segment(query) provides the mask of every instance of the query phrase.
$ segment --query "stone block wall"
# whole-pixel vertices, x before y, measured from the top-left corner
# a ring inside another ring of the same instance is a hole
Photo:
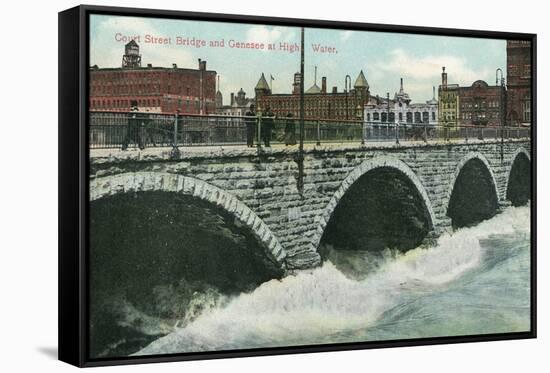
[[[304,157],[304,189],[300,192],[297,187],[298,171],[297,148],[265,150],[259,153],[255,149],[227,148],[214,151],[210,149],[183,152],[179,160],[170,159],[169,150],[146,150],[142,152],[125,152],[115,151],[91,154],[90,169],[90,195],[92,200],[107,195],[143,190],[162,190],[190,194],[209,201],[235,214],[236,218],[251,228],[273,258],[288,270],[310,268],[321,264],[321,258],[317,251],[323,230],[339,200],[356,180],[370,170],[379,167],[393,167],[407,175],[417,188],[425,203],[431,217],[434,236],[450,228],[451,221],[446,214],[454,182],[464,164],[472,158],[480,159],[491,173],[501,205],[506,205],[506,190],[512,162],[520,151],[530,155],[530,140],[509,140],[502,144],[498,141],[471,141],[467,143],[443,143],[376,146],[363,147],[358,145],[307,148]]]

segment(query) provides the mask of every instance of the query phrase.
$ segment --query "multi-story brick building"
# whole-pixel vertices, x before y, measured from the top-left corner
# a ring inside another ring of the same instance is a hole
[[[501,117],[501,105],[503,109],[506,107],[506,98],[503,86],[498,85],[492,86],[488,85],[484,80],[477,80],[469,87],[459,87],[459,100],[460,110],[459,121],[461,125],[467,125],[500,126],[503,120]]]
[[[137,102],[138,108],[143,111],[166,113],[175,113],[178,109],[181,113],[200,114],[216,113],[216,71],[206,69],[206,61],[198,60],[198,69],[180,68],[175,64],[170,67],[153,67],[150,63],[145,67],[141,67],[141,57],[138,44],[132,41],[126,45],[121,67],[117,68],[102,68],[95,65],[91,67],[89,72],[90,90],[89,95],[90,111],[129,111],[132,102]]]
[[[506,95],[503,85],[497,85],[491,86],[483,80],[477,80],[470,86],[461,87],[457,84],[448,84],[448,77],[443,66],[442,77],[442,82],[439,88],[439,124],[450,127],[461,125],[501,126],[502,122],[501,106],[504,114],[506,106]]]
[[[531,121],[531,41],[509,40],[507,42],[507,119],[508,125],[516,126],[521,124],[526,125],[530,125]]]
[[[326,77],[322,77],[320,88],[315,81],[310,88],[305,91],[304,100],[305,119],[315,119],[320,118],[324,119],[345,120],[363,120],[364,105],[369,102],[370,96],[369,85],[362,70],[357,77],[351,90],[342,92],[338,92],[337,87],[333,87],[331,92],[327,92],[327,84]],[[278,116],[285,116],[291,112],[295,117],[299,117],[300,113],[300,87],[301,73],[295,73],[291,93],[277,94],[273,94],[267,82],[263,72],[255,88],[255,95],[256,107],[258,111],[262,111],[269,107],[274,114]]]

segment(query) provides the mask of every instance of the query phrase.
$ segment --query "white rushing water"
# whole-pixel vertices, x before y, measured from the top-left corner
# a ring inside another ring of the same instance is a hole
[[[464,228],[440,237],[433,248],[420,247],[396,256],[389,256],[377,269],[360,280],[349,278],[328,260],[319,268],[264,283],[250,293],[244,293],[207,310],[184,327],[174,327],[171,333],[154,341],[135,354],[140,355],[173,353],[345,342],[520,331],[529,330],[530,210],[529,206],[507,209],[502,213],[471,228]]]

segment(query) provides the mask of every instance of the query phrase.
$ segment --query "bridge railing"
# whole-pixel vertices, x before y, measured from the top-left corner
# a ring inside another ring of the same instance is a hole
[[[258,145],[275,144],[296,145],[299,140],[299,119],[292,117],[257,117],[214,115],[184,115],[137,112],[122,113],[118,112],[91,112],[89,120],[89,143],[91,148],[163,147],[222,145],[240,145],[249,144]],[[489,127],[456,125],[450,126],[416,123],[399,123],[365,122],[354,120],[308,119],[304,121],[304,143],[358,143],[423,141],[427,142],[478,139],[489,139],[530,138],[530,127]]]

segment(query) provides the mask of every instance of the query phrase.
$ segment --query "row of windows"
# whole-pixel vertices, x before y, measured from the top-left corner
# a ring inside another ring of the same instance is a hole
[[[176,73],[146,72],[140,73],[134,72],[131,74],[120,74],[120,72],[116,72],[109,74],[102,74],[98,75],[92,74],[90,81],[91,85],[101,84],[105,81],[110,82],[122,81],[136,83],[140,83],[144,84],[156,81],[161,81],[163,77],[167,80],[176,81],[180,79],[199,79],[200,74],[198,73],[190,74],[189,72],[182,74]],[[208,78],[212,76],[211,74]]]
[[[398,113],[398,121],[403,123],[404,119],[408,123],[413,123],[413,117],[414,119],[414,123],[429,123],[431,115],[431,121],[436,121],[436,112],[429,112],[425,111],[423,112],[407,112],[404,118],[402,111]],[[371,118],[371,113],[366,113],[366,118],[367,122],[372,121],[390,122],[391,123],[395,122],[395,112],[386,113],[388,112],[377,113],[379,112],[373,112]]]
[[[457,102],[453,101],[449,103],[442,103],[441,105],[443,110],[444,109],[450,109],[456,107],[456,103]]]
[[[160,104],[160,99],[139,99],[135,100],[125,99],[92,99],[90,103],[92,108],[100,108],[104,109],[115,108],[130,108],[131,101],[138,101],[138,107],[160,107],[161,103]]]
[[[483,109],[487,107],[490,108],[498,108],[499,106],[499,102],[497,101],[488,101],[490,102],[482,101],[477,101],[473,103],[469,102],[470,103],[463,103],[461,106],[462,109],[472,109],[470,108],[476,109],[480,108]]]
[[[126,84],[122,85],[100,85],[90,88],[91,95],[114,94],[148,94],[161,93],[161,86],[158,84],[151,85],[141,84]],[[165,88],[166,93],[179,94],[185,92],[187,96],[191,96],[191,90],[190,86],[178,85],[173,86],[169,84]],[[205,87],[204,91],[206,95],[213,95],[213,90]]]
[[[323,109],[346,109],[346,100],[334,100],[328,101],[324,100],[320,101],[314,100],[316,101],[307,101],[303,104],[306,110]],[[299,103],[296,99],[296,101],[272,101],[268,100],[267,103],[269,105],[276,106],[282,109],[295,109]],[[350,99],[347,104],[348,110],[354,108],[356,104],[356,101]]]
[[[499,113],[491,112],[486,113],[482,112],[483,113],[462,113],[460,117],[464,120],[470,120],[475,119],[473,120],[480,119],[498,119],[499,117]]]
[[[90,89],[91,94],[97,94],[95,95],[104,94],[127,94],[146,93],[144,92],[153,93],[160,93],[160,85],[128,84],[122,85],[104,85],[92,86]]]

